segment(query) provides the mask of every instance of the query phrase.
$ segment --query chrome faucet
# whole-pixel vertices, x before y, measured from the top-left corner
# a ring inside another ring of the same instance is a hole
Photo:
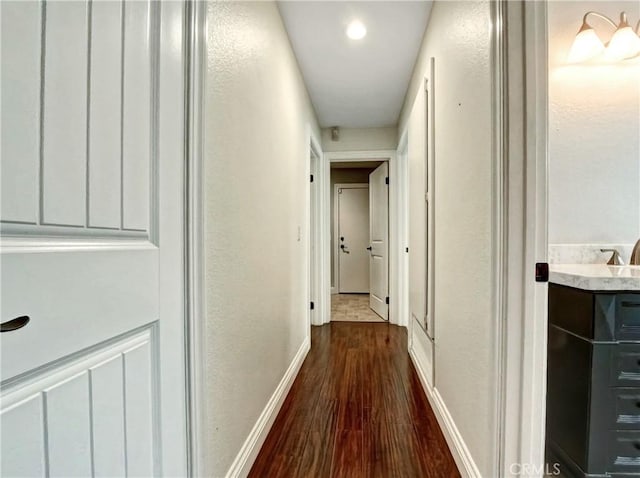
[[[607,263],[609,265],[624,265],[624,263],[618,250],[616,249],[600,249],[601,252],[610,252],[613,254]]]
[[[640,265],[640,240],[638,240],[634,246],[630,260],[630,265]]]

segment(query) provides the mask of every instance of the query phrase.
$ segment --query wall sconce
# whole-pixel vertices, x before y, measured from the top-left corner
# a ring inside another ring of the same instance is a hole
[[[628,22],[626,12],[620,13],[620,22],[617,26],[615,22],[608,17],[597,12],[591,11],[585,14],[583,18],[583,23],[573,43],[568,59],[569,63],[580,63],[593,59],[602,54],[607,61],[616,61],[628,59],[640,55],[640,20],[636,26],[635,32]],[[602,42],[591,26],[587,22],[587,18],[591,15],[598,17],[604,20],[613,26],[615,30],[614,34],[606,45]]]

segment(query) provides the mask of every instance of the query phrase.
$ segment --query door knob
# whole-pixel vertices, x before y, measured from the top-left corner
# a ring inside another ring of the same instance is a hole
[[[8,332],[16,330],[21,328],[27,325],[30,320],[30,316],[21,316],[5,322],[0,324],[0,332]]]
[[[372,251],[372,247],[370,246],[366,248],[368,251]]]
[[[349,253],[349,251],[347,250],[345,245],[343,244],[340,245],[341,250],[345,253]]]

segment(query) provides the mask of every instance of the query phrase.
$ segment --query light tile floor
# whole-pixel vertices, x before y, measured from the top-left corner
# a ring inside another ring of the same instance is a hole
[[[387,322],[369,308],[369,294],[333,294],[331,301],[331,321],[370,322]]]

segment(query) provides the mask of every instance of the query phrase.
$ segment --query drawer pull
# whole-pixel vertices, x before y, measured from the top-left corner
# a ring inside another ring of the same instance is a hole
[[[640,401],[636,402],[636,407],[639,408],[640,408]]]
[[[634,447],[638,450],[640,450],[640,442],[635,442],[634,445]]]
[[[626,301],[622,301],[621,305],[623,306],[621,307],[632,308],[640,308],[640,302],[634,302]]]

